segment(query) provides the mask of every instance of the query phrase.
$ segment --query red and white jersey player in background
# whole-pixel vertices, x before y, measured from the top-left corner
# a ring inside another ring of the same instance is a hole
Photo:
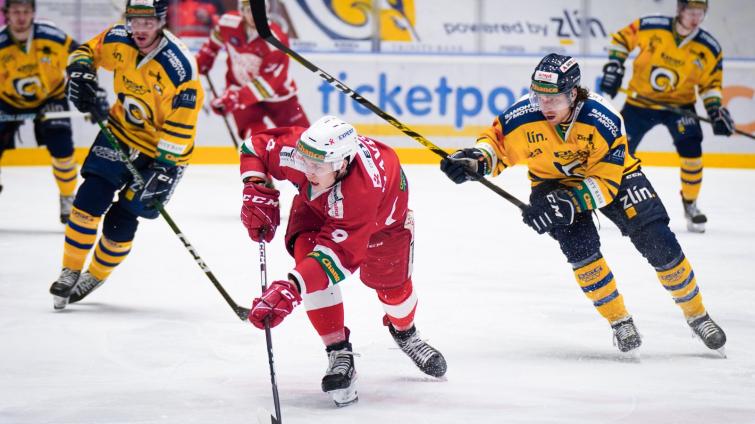
[[[296,86],[289,74],[289,59],[287,55],[267,43],[257,32],[248,0],[239,0],[239,11],[232,11],[222,15],[207,41],[202,46],[197,56],[199,72],[205,76],[210,72],[220,48],[225,48],[227,55],[226,89],[220,97],[212,100],[211,104],[212,110],[221,115],[232,114],[240,136],[245,139],[267,128],[265,118],[269,119],[275,127],[290,126],[309,127],[309,122],[298,100]],[[288,45],[288,37],[275,22],[270,22],[271,32],[283,43]]]
[[[414,221],[408,205],[409,187],[395,151],[389,146],[358,134],[353,126],[333,116],[325,116],[309,127],[286,127],[271,129],[245,140],[241,148],[240,167],[244,185],[241,218],[253,241],[271,241],[279,221],[278,191],[268,187],[269,178],[291,181],[299,190],[292,202],[285,238],[286,249],[295,258],[295,265],[284,280],[275,281],[253,303],[248,319],[257,327],[264,328],[264,320],[269,317],[271,327],[279,324],[302,300],[309,319],[325,344],[329,359],[329,367],[322,381],[322,391],[331,394],[337,405],[342,406],[356,401],[355,372],[352,348],[344,321],[344,309],[339,285],[359,268],[362,283],[376,291],[385,313],[383,322],[398,345],[425,374],[442,377],[448,368],[441,353],[419,338],[414,322],[417,300],[411,279]]]

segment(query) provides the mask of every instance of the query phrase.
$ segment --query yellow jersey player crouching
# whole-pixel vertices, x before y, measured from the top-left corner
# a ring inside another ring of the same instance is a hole
[[[37,144],[46,147],[52,159],[52,169],[59,192],[61,222],[66,223],[70,214],[77,182],[77,166],[73,158],[74,149],[70,118],[41,119],[44,113],[69,111],[69,105],[65,98],[65,67],[69,53],[79,45],[72,38],[50,22],[35,20],[35,0],[6,0],[2,10],[8,25],[0,27],[0,159],[4,151],[15,148],[15,138],[22,121],[15,120],[14,115],[38,114],[34,124],[34,134]],[[100,110],[107,109],[105,93],[101,92]]]
[[[600,251],[600,240],[591,215],[597,208],[613,222],[655,269],[661,283],[681,309],[689,325],[709,349],[721,349],[727,341],[724,332],[709,316],[705,309],[695,275],[674,234],[668,227],[669,217],[656,192],[641,170],[639,161],[628,152],[624,126],[620,115],[605,99],[579,86],[581,75],[577,62],[572,57],[550,54],[541,60],[532,75],[531,92],[508,109],[494,121],[493,126],[482,133],[473,148],[459,150],[442,161],[441,168],[454,182],[460,183],[490,174],[495,175],[516,164],[527,164],[532,185],[530,204],[523,212],[524,221],[540,234],[547,233],[557,241],[571,266],[578,284],[597,310],[612,326],[615,342],[620,351],[627,352],[640,346],[641,338],[618,290],[614,276]]]
[[[82,299],[103,283],[117,265],[121,263],[130,251],[138,223],[137,217],[156,218],[159,214],[154,202],[167,203],[192,152],[198,111],[204,100],[193,56],[179,40],[164,28],[168,0],[128,0],[126,6],[126,25],[116,24],[81,46],[70,55],[67,71],[69,78],[67,93],[69,100],[81,111],[96,114],[91,95],[97,90],[96,70],[101,67],[113,72],[116,102],[109,111],[107,126],[143,177],[145,184],[140,188],[134,185],[130,173],[102,132],[97,136],[82,167],[83,182],[75,198],[71,218],[66,228],[62,272],[50,289],[57,310]],[[95,246],[87,272],[81,273],[88,253]],[[102,234],[97,241],[98,227],[102,219]],[[118,200],[113,201],[114,193],[118,193]]]

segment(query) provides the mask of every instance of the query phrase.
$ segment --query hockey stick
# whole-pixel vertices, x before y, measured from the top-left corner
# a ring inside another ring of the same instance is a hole
[[[197,250],[191,245],[187,238],[181,231],[160,202],[156,202],[156,207],[160,214],[178,237],[200,267],[236,314],[243,321],[247,321],[249,310],[237,305],[225,290],[204,261],[199,255]],[[144,187],[145,182],[141,174],[135,167],[108,128],[104,125],[102,121],[97,120],[98,125],[108,141],[118,154],[120,161],[122,161],[132,176],[133,180],[140,188]]]
[[[231,127],[227,116],[223,114],[223,119],[226,127],[228,131],[234,145],[238,150],[239,144],[236,138],[236,135]],[[211,78],[209,74],[205,75],[205,76],[212,94],[214,99],[218,99],[218,95]]]
[[[56,112],[47,112],[39,114],[37,113],[9,114],[0,113],[0,122],[12,122],[39,119],[43,121],[54,119],[69,118],[82,117],[87,119],[91,119],[91,115],[88,113],[83,113],[76,111],[58,111]]]
[[[381,109],[357,93],[342,82],[324,71],[294,51],[274,37],[269,27],[266,9],[264,1],[252,1],[251,5],[254,21],[259,35],[268,42],[294,59],[307,69],[321,77],[327,82],[371,111],[442,158],[446,158],[449,154],[421,135],[399,121],[394,117]],[[476,180],[499,195],[523,210],[528,206],[515,197],[489,181],[483,177]]]
[[[270,374],[275,412],[275,416],[270,415],[271,423],[274,424],[281,424],[281,411],[274,365],[271,331],[268,317],[264,321],[266,341],[268,358],[269,362]],[[266,250],[265,242],[263,238],[264,234],[264,230],[260,235],[259,249],[260,255],[260,277],[262,293],[264,293],[267,288]]]
[[[666,110],[683,116],[692,118],[712,125],[712,121],[708,118],[702,117],[691,111],[683,109],[679,107],[655,100],[626,89],[620,87],[619,91],[634,99],[647,104],[659,106]],[[734,128],[734,133],[753,139],[755,139],[755,135],[743,131],[736,128]]]

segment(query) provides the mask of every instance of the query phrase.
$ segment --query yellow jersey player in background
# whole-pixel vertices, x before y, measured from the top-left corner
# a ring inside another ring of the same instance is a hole
[[[734,123],[728,111],[722,104],[723,55],[721,47],[712,35],[700,27],[708,8],[708,0],[678,0],[677,17],[649,16],[636,20],[613,35],[609,53],[609,62],[604,66],[601,90],[613,98],[621,86],[625,60],[632,51],[639,48],[639,52],[633,63],[633,71],[628,90],[640,96],[695,113],[696,91],[700,94],[712,123],[714,134],[728,136],[733,133]],[[698,120],[668,111],[659,106],[628,97],[622,113],[626,125],[630,153],[634,153],[643,137],[650,129],[659,124],[666,126],[671,135],[681,160],[681,195],[689,232],[704,232],[707,218],[697,207],[697,200],[701,186],[703,173],[702,146],[703,134]]]
[[[2,10],[8,25],[0,28],[0,115],[13,119],[12,115],[38,114],[38,118],[34,120],[34,132],[37,145],[45,145],[52,158],[53,173],[59,190],[60,210],[60,219],[62,223],[68,222],[77,182],[77,167],[73,157],[74,150],[70,118],[41,120],[45,112],[69,111],[69,105],[65,98],[65,68],[70,51],[77,47],[77,43],[67,34],[49,22],[35,21],[35,0],[6,0]],[[22,121],[1,119],[0,124],[0,159],[6,150],[15,148],[15,139]],[[103,100],[101,106],[106,108],[108,104]]]
[[[107,118],[107,126],[143,177],[145,184],[141,189],[133,185],[132,176],[102,132],[98,135],[82,167],[83,182],[75,198],[71,217],[65,232],[62,273],[50,289],[57,310],[80,300],[102,284],[117,265],[121,263],[130,251],[138,223],[137,217],[156,218],[159,214],[154,202],[167,203],[193,151],[198,112],[203,102],[203,90],[199,82],[194,57],[178,39],[165,29],[167,0],[127,0],[124,24],[114,25],[75,50],[69,58],[67,96],[76,108],[83,112],[98,113],[91,97],[97,89],[96,69],[103,68],[113,72],[116,101],[107,117],[96,116],[97,121]],[[87,272],[81,273],[90,250],[95,247]],[[97,241],[98,227],[102,219],[102,234]],[[113,201],[116,192],[119,199]]]
[[[617,347],[624,353],[640,346],[641,338],[618,290],[615,278],[601,252],[599,236],[591,214],[598,209],[613,222],[655,269],[661,283],[681,309],[689,325],[709,349],[721,349],[727,341],[724,332],[707,314],[692,268],[668,225],[669,217],[660,199],[640,168],[639,161],[628,151],[624,125],[620,115],[605,99],[579,86],[581,75],[577,62],[571,57],[549,53],[537,66],[532,74],[531,91],[497,118],[492,126],[479,136],[474,147],[460,150],[442,160],[441,169],[457,184],[490,174],[495,175],[516,164],[527,164],[532,185],[529,205],[523,212],[524,221],[540,234],[547,233],[558,242],[573,270],[576,281],[597,310],[611,325]]]

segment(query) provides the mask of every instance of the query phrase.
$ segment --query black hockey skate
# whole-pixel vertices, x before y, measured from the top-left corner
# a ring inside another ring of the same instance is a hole
[[[104,280],[99,280],[88,272],[85,272],[80,275],[77,285],[72,290],[67,303],[74,303],[83,299],[93,291],[99,287],[104,283]]]
[[[67,224],[69,220],[73,205],[74,200],[74,196],[64,196],[60,195],[60,220],[62,224]]]
[[[51,286],[49,290],[54,299],[54,309],[59,310],[64,309],[69,302],[69,298],[73,290],[75,289],[80,273],[79,271],[74,271],[68,268],[63,268],[59,277]]]
[[[350,330],[346,329],[346,340],[326,347],[326,351],[328,354],[329,364],[321,383],[323,392],[330,394],[337,406],[342,407],[349,405],[358,401],[358,396],[356,386],[356,381],[357,377],[354,362],[354,354],[352,350],[352,346],[348,340]]]
[[[726,342],[726,336],[723,330],[707,314],[701,316],[689,318],[687,321],[693,332],[709,349],[716,350],[723,356],[725,357],[725,352],[723,348]]]
[[[399,331],[394,328],[392,324],[388,323],[389,332],[399,347],[415,364],[421,371],[428,375],[435,377],[441,377],[447,372],[447,364],[445,359],[439,351],[420,338],[415,326],[405,331]]]
[[[689,232],[704,233],[705,231],[705,225],[707,222],[707,217],[698,208],[695,201],[688,201],[682,198],[685,216],[687,223],[687,227]]]
[[[634,324],[631,316],[614,322],[611,325],[614,335],[614,345],[616,345],[621,352],[628,352],[637,348],[641,345],[641,338]]]

